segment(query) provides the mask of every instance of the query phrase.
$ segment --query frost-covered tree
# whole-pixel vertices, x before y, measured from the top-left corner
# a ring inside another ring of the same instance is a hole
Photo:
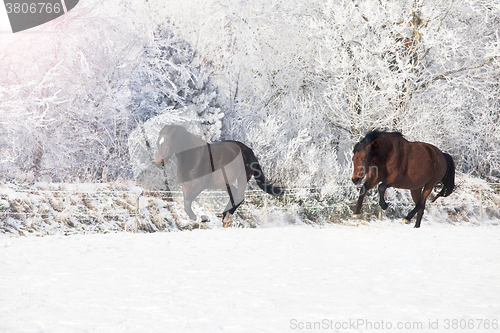
[[[13,177],[20,172],[33,174],[33,178],[57,181],[103,181],[132,176],[129,149],[129,134],[148,119],[166,113],[182,118],[189,118],[201,124],[200,131],[210,140],[217,140],[220,136],[222,112],[220,95],[190,44],[174,35],[166,28],[158,28],[158,24],[146,21],[138,27],[123,18],[117,19],[103,9],[104,4],[81,5],[48,29],[52,32],[29,35],[3,40],[0,87],[0,168],[2,176]],[[125,6],[121,11],[125,18],[137,15],[133,8]],[[25,54],[24,58],[19,59],[19,54]]]
[[[1,78],[0,83],[0,114],[3,121],[0,125],[1,139],[0,166],[3,175],[13,177],[19,172],[33,173],[36,179],[67,180],[100,179],[107,169],[118,175],[127,166],[122,163],[124,137],[130,124],[130,114],[124,107],[127,98],[123,88],[130,72],[123,65],[136,55],[138,36],[129,33],[125,23],[111,20],[92,12],[91,8],[83,7],[70,13],[63,19],[44,27],[49,33],[29,34],[4,38],[2,47],[3,61],[0,65]],[[102,31],[106,31],[106,38],[102,38]]]
[[[208,74],[195,51],[188,42],[175,36],[172,31],[165,26],[160,26],[153,32],[152,37],[145,46],[143,54],[139,60],[137,72],[130,84],[132,92],[133,106],[138,121],[144,121],[170,110],[182,109],[188,106],[195,106],[197,119],[202,123],[209,140],[218,140],[220,136],[221,120],[222,116],[221,109],[223,102],[211,78]]]

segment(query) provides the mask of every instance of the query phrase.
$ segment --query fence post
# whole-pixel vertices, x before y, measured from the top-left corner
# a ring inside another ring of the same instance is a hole
[[[268,225],[268,209],[267,198],[267,194],[264,194],[264,205],[265,215],[264,213],[265,224]]]
[[[479,216],[480,222],[483,222],[483,193],[481,188],[479,191]]]
[[[140,197],[142,196],[143,192],[141,191],[142,192],[138,195],[136,203],[136,219],[134,229],[134,233],[137,233],[138,231],[139,220],[140,206]]]

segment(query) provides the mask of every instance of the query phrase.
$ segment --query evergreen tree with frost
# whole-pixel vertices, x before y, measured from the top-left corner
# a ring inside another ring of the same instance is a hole
[[[221,111],[221,98],[211,78],[205,69],[196,52],[188,42],[175,36],[169,28],[159,26],[155,31],[152,38],[145,46],[142,60],[138,68],[138,79],[131,84],[137,121],[142,122],[172,110],[177,110],[192,106],[195,111],[192,117],[203,125],[203,132],[208,140],[216,140],[220,138],[221,119],[223,115]]]
[[[223,101],[216,87],[195,51],[188,42],[175,36],[172,31],[165,27],[158,27],[155,31],[151,40],[146,44],[138,70],[138,78],[131,86],[135,111],[135,118],[138,123],[137,127],[131,134],[128,141],[130,157],[134,178],[147,187],[161,188],[163,173],[153,165],[156,154],[156,140],[162,127],[168,124],[185,124],[190,131],[201,136],[209,142],[220,140]]]

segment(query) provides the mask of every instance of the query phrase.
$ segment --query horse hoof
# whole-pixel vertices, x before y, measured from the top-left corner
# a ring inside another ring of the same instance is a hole
[[[227,212],[223,219],[223,222],[229,222],[231,221],[232,213],[231,215],[228,211],[228,214]]]
[[[404,224],[410,224],[410,221],[406,219],[403,219],[402,222]]]
[[[227,212],[223,219],[223,227],[226,228],[230,226],[232,218],[231,220],[232,215],[228,212]]]
[[[202,215],[201,218],[201,222],[203,223],[210,222],[210,220],[208,216],[204,215]]]
[[[387,209],[389,205],[386,203],[382,204],[380,204],[380,207],[383,209],[381,210],[386,210]]]
[[[420,228],[419,224],[418,226],[416,225],[415,225],[414,228]]]

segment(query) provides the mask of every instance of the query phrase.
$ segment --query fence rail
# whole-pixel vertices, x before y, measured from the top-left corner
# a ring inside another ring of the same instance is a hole
[[[151,198],[161,198],[164,206],[173,206],[182,207],[182,191],[174,190],[167,191],[157,190],[146,190],[136,187],[129,189],[120,189],[100,188],[94,189],[82,188],[64,189],[12,188],[0,187],[0,199],[8,202],[9,206],[3,206],[0,200],[0,221],[6,217],[13,217],[19,219],[38,218],[43,219],[48,217],[50,213],[46,211],[42,212],[38,209],[23,207],[19,208],[15,201],[30,200],[30,196],[44,197],[51,204],[51,199],[66,199],[76,196],[82,201],[89,201],[101,199],[111,200],[107,203],[103,200],[100,206],[110,206],[98,212],[89,211],[89,213],[69,209],[71,202],[67,202],[65,207],[51,212],[55,214],[64,214],[79,219],[90,218],[92,214],[100,218],[111,219],[125,216],[129,219],[141,219],[147,215],[141,210]],[[250,189],[245,192],[245,198],[253,205],[243,205],[237,210],[251,216],[256,207],[264,213],[266,221],[269,211],[291,212],[295,211],[324,212],[345,209],[353,204],[355,197],[342,201],[334,202],[322,199],[321,188],[317,187],[299,187],[287,189],[282,199],[271,199],[268,194],[259,189]],[[476,188],[467,188],[467,190],[476,193],[476,197],[465,202],[457,200],[450,202],[439,201],[433,204],[428,204],[428,208],[434,206],[451,210],[460,210],[465,204],[478,210],[480,222],[484,219],[486,206],[492,202],[487,199],[493,196],[499,197],[500,184],[489,183],[490,189]],[[211,203],[202,209],[215,216],[220,215],[229,198],[225,191],[203,191],[198,201]],[[378,209],[376,200],[367,198],[365,208],[377,209],[378,216],[382,217],[382,211]],[[35,206],[43,200],[34,200],[33,206]],[[352,188],[352,186],[337,186],[337,188]],[[113,200],[121,200],[121,203],[112,203]],[[410,200],[404,207],[412,205]],[[273,200],[273,204],[270,204],[269,200]]]

